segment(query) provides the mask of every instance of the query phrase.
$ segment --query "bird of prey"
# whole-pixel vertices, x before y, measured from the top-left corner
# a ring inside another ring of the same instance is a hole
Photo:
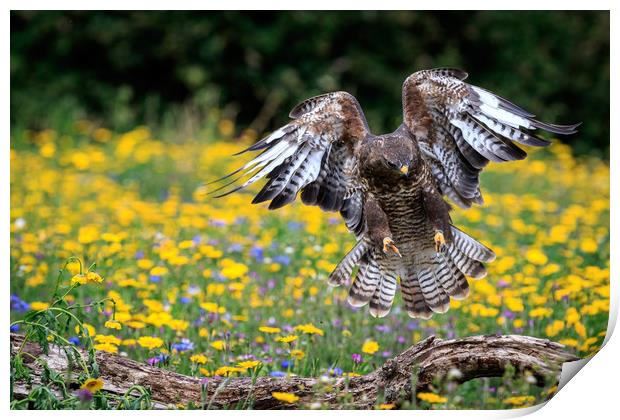
[[[540,122],[529,112],[492,92],[464,82],[468,73],[458,69],[440,68],[415,72],[404,81],[402,92],[403,122],[392,134],[372,135],[359,103],[353,95],[343,91],[328,93],[305,100],[290,112],[290,122],[240,153],[260,150],[264,151],[237,170],[218,181],[240,173],[239,177],[229,185],[247,176],[247,180],[219,197],[242,189],[265,177],[267,181],[252,202],[259,203],[270,200],[269,209],[276,209],[294,201],[299,192],[303,203],[318,206],[325,211],[339,211],[349,230],[355,234],[358,242],[343,258],[329,277],[330,285],[348,284],[357,269],[348,293],[348,302],[356,308],[369,304],[370,315],[381,318],[389,313],[399,283],[408,316],[428,319],[435,313],[444,313],[449,310],[450,298],[465,299],[469,290],[467,277],[478,279],[487,275],[483,263],[494,261],[495,253],[452,224],[446,197],[461,208],[468,208],[474,203],[483,204],[478,176],[489,161],[501,162],[525,159],[526,153],[516,143],[533,146],[547,146],[549,142],[535,135],[536,129],[564,135],[575,133],[578,125],[557,125]]]

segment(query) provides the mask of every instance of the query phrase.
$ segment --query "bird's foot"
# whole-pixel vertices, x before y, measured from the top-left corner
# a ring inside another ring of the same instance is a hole
[[[402,258],[402,256],[400,252],[396,246],[394,244],[393,240],[389,237],[385,237],[383,240],[383,252],[389,255],[390,251]]]
[[[438,253],[446,249],[446,243],[445,238],[442,231],[441,230],[437,230],[434,237],[435,245],[436,252]]]

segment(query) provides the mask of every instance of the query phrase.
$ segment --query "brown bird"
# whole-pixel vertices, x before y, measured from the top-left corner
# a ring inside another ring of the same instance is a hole
[[[534,146],[546,146],[550,143],[532,133],[538,129],[558,134],[574,134],[578,125],[547,124],[534,119],[534,115],[487,90],[465,83],[467,72],[455,69],[433,69],[416,72],[404,81],[402,95],[404,123],[392,134],[372,135],[357,99],[347,92],[332,92],[309,99],[296,106],[289,115],[293,120],[242,152],[264,150],[261,154],[222,180],[238,173],[250,178],[221,197],[246,187],[263,178],[269,179],[252,203],[258,203],[270,200],[269,209],[276,209],[294,201],[300,191],[303,203],[317,206],[326,211],[339,211],[349,230],[355,234],[358,241],[328,277],[331,285],[347,284],[358,267],[347,299],[352,306],[369,305],[372,316],[383,317],[390,311],[399,279],[406,311],[412,317],[429,318],[435,313],[444,313],[449,310],[450,298],[463,299],[470,292],[466,276],[478,279],[487,275],[483,263],[494,261],[495,253],[453,225],[444,196],[460,207],[468,208],[474,203],[483,203],[479,185],[479,174],[489,161],[501,162],[525,159],[526,153],[513,142]]]

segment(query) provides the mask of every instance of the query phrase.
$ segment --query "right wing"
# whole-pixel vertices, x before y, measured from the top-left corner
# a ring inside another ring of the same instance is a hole
[[[340,211],[349,229],[359,236],[364,228],[362,213],[363,209],[363,194],[355,172],[357,162],[356,147],[369,133],[368,125],[360,106],[355,97],[345,92],[333,92],[308,99],[295,107],[289,115],[294,120],[240,153],[259,150],[263,152],[234,172],[217,181],[220,181],[240,173],[239,177],[215,191],[234,183],[247,175],[247,181],[216,197],[225,196],[249,186],[262,178],[268,178],[267,182],[251,203],[258,203],[271,200],[268,209],[276,209],[292,202],[300,191],[302,200],[306,205],[317,205],[324,211]]]
[[[405,123],[416,138],[425,157],[429,163],[435,179],[443,194],[461,207],[470,207],[474,202],[481,203],[482,199],[479,188],[479,174],[489,161],[500,162],[524,159],[527,153],[514,143],[532,146],[547,146],[549,142],[536,136],[536,130],[565,135],[575,133],[579,124],[569,125],[546,124],[535,119],[534,115],[492,92],[464,82],[468,74],[459,69],[440,69],[418,71],[406,79],[403,86],[403,103]]]

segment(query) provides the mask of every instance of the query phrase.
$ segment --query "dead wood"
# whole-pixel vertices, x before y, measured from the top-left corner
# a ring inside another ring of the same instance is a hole
[[[182,404],[216,408],[251,407],[255,409],[269,409],[307,407],[312,403],[320,403],[324,407],[358,409],[368,409],[376,405],[379,395],[386,402],[396,402],[412,399],[412,383],[416,393],[428,389],[434,380],[448,376],[461,383],[474,378],[502,376],[510,364],[518,372],[529,371],[541,384],[550,377],[556,378],[561,370],[561,364],[578,358],[567,352],[562,345],[544,339],[515,335],[486,335],[447,340],[430,337],[409,348],[373,372],[363,376],[330,379],[293,377],[287,378],[257,377],[254,383],[249,377],[209,378],[201,384],[201,379],[172,372],[111,353],[97,352],[96,357],[105,391],[122,396],[134,385],[140,385],[149,390],[155,408],[163,408]],[[33,387],[41,383],[42,367],[43,362],[56,372],[63,372],[69,386],[78,387],[72,380],[80,370],[79,366],[69,362],[62,348],[53,345],[46,356],[37,343],[24,344],[24,362],[31,371],[32,380],[30,384],[18,380],[13,389],[13,399],[24,399]],[[301,398],[295,403],[290,404],[274,399],[272,392],[291,392]],[[18,334],[11,334],[11,355],[22,345],[24,337]]]

